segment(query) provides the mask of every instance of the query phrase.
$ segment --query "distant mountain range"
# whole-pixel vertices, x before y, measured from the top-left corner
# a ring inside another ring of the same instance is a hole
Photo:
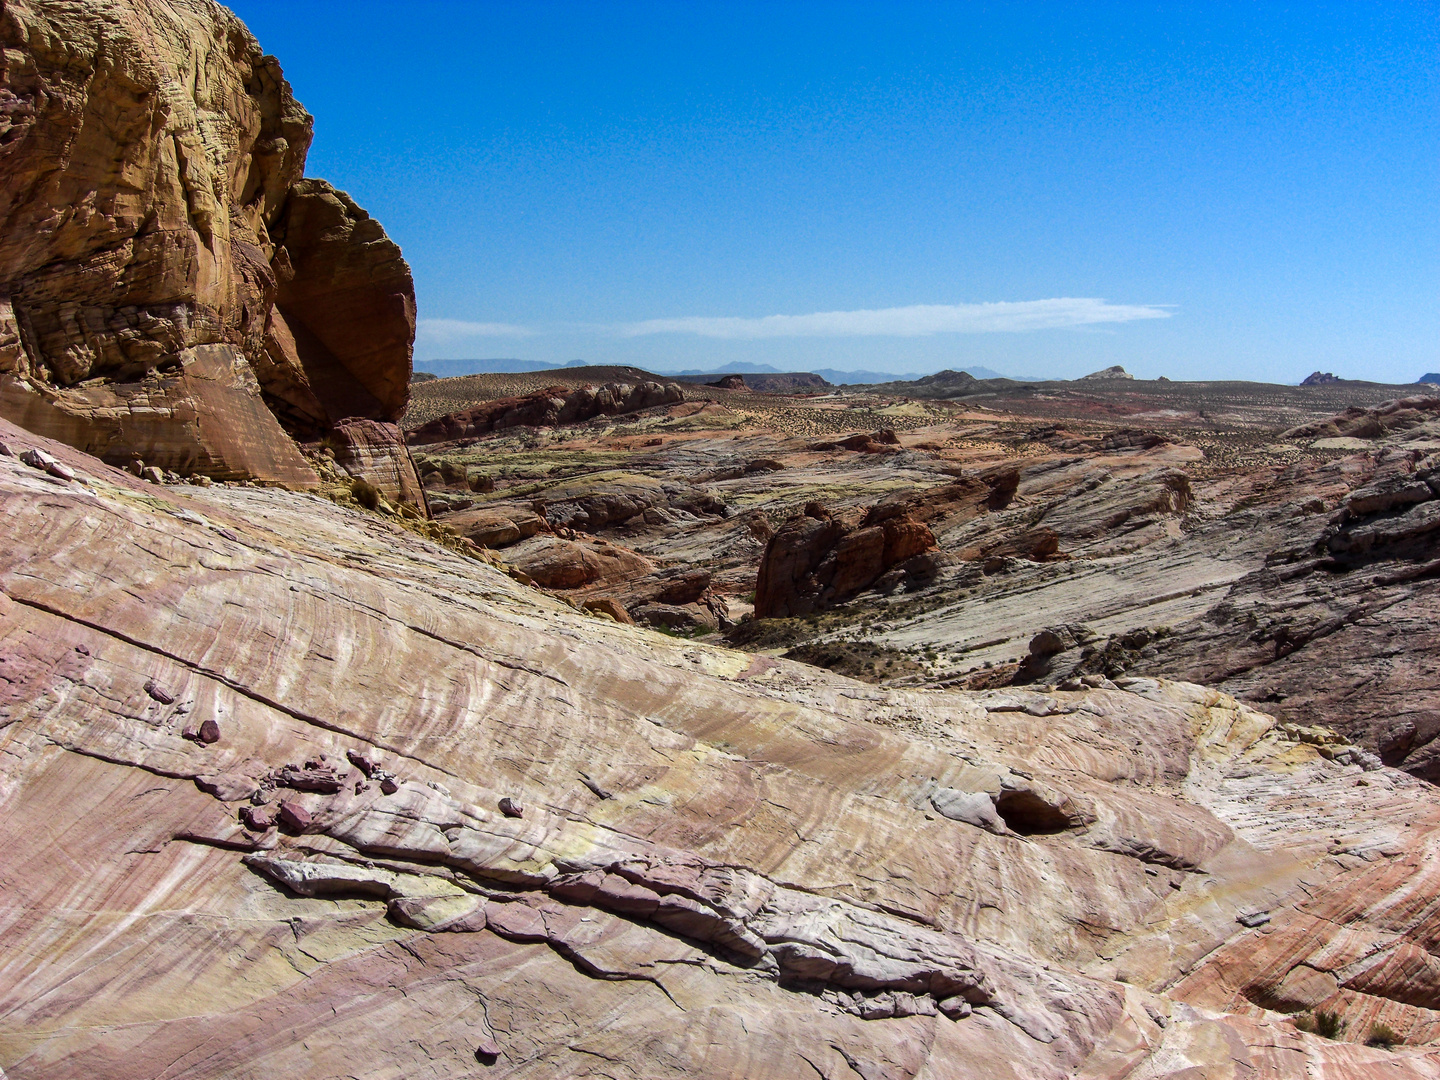
[[[586,366],[586,361],[576,359],[563,365],[551,362],[529,361],[512,358],[490,358],[486,359],[448,359],[415,361],[415,369],[442,377],[451,377],[474,374],[507,373],[527,373],[561,368]]]
[[[587,361],[573,360],[563,364],[507,358],[449,359],[416,361],[415,370],[431,373],[439,377],[449,377],[485,373],[524,373],[586,366]],[[810,368],[804,370],[836,385],[855,385],[914,381],[924,377],[924,373],[898,373],[867,370],[844,370],[828,368]],[[657,373],[683,377],[732,374],[786,374],[782,370],[771,365],[747,362],[732,362],[720,367],[673,370],[650,369]],[[1007,378],[1027,382],[1043,381],[1035,377],[1023,376],[1007,376],[983,366],[974,366],[963,369],[978,380]]]

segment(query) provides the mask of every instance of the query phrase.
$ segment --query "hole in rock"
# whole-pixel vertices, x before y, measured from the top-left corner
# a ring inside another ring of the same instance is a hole
[[[996,810],[1011,830],[1019,835],[1043,835],[1063,832],[1072,826],[1071,818],[1060,808],[1051,804],[1032,791],[1024,790],[1008,790],[1000,793],[995,799]]]

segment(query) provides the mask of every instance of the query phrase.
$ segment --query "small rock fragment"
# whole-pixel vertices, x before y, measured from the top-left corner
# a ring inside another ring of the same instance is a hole
[[[1269,912],[1258,912],[1246,913],[1238,915],[1236,921],[1247,928],[1255,928],[1266,924],[1271,921],[1271,916]]]
[[[380,779],[380,788],[383,794],[390,795],[398,791],[399,785],[397,780],[393,775],[387,774]]]
[[[127,471],[138,477],[141,476],[145,466],[143,460],[136,458],[131,460],[127,467]]]
[[[352,749],[346,751],[347,760],[364,774],[366,778],[371,778],[376,768],[376,764],[359,751]]]
[[[938,1002],[938,1011],[952,1020],[959,1020],[970,1015],[972,1010],[970,1002],[960,995],[956,995],[944,999]]]
[[[497,1042],[492,1038],[483,1038],[475,1050],[476,1057],[483,1062],[491,1063],[500,1055],[500,1048]]]
[[[506,796],[499,800],[499,808],[506,817],[515,818],[522,818],[524,815],[524,807],[522,803],[510,797]]]
[[[224,802],[250,801],[257,789],[257,782],[254,777],[242,772],[235,771],[197,775],[194,783],[202,791]]]
[[[44,470],[52,463],[57,463],[55,458],[38,448],[31,448],[22,452],[19,456],[21,462],[33,468]]]
[[[66,465],[51,455],[37,448],[33,448],[20,453],[20,462],[63,480],[72,481],[77,479],[75,472]]]
[[[896,1003],[894,994],[889,991],[883,991],[874,997],[865,999],[858,1006],[858,1015],[863,1019],[885,1019],[895,1016]]]
[[[146,682],[144,690],[152,699],[161,704],[168,705],[173,704],[175,700],[174,696],[158,685],[152,680]]]
[[[612,793],[603,787],[584,772],[580,772],[579,775],[583,783],[594,795],[603,800],[612,798]]]
[[[310,826],[312,821],[311,815],[307,809],[296,801],[285,801],[280,804],[278,818],[280,824],[290,830],[296,832],[302,832]]]
[[[157,468],[153,466],[144,466],[140,471],[139,475],[141,479],[154,484],[165,484],[164,474]]]
[[[278,783],[295,790],[331,794],[337,793],[343,785],[343,781],[335,771],[325,767],[313,759],[301,770],[290,764],[281,769],[277,778]]]
[[[207,719],[200,724],[197,734],[199,741],[206,744],[212,744],[219,741],[221,735],[218,723],[213,719]]]
[[[248,806],[241,809],[240,816],[246,827],[256,831],[265,831],[274,826],[276,822],[277,814],[274,807],[261,805],[263,806]]]
[[[0,441],[0,456],[15,456],[13,451],[4,443]]]

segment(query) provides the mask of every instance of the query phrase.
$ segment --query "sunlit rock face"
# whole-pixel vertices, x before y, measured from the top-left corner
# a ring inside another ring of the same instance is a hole
[[[163,470],[310,485],[316,476],[288,435],[316,439],[342,418],[357,417],[394,423],[407,405],[415,297],[408,267],[381,227],[343,193],[302,175],[313,123],[270,58],[233,14],[206,0],[21,0],[0,10],[0,129],[0,414],[119,464],[136,457]]]
[[[158,487],[0,421],[0,824],[5,889],[0,918],[0,1066],[12,1080],[84,1076],[379,1076],[920,1077],[1440,1076],[1431,956],[1440,799],[1432,785],[1359,756],[1332,732],[1288,724],[1197,685],[1141,677],[1053,692],[1016,687],[986,692],[885,689],[785,661],[680,640],[585,613],[385,522],[300,493],[245,487]],[[1334,1013],[1336,1040],[1297,1029]],[[1404,1042],[1390,1049],[1363,1045],[1376,1031]]]

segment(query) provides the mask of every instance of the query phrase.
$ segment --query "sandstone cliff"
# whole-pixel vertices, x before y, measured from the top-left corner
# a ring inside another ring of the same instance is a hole
[[[10,0],[0,13],[0,414],[118,464],[137,457],[164,470],[308,485],[316,478],[288,433],[314,439],[347,417],[387,424],[389,467],[409,469],[395,425],[407,403],[415,309],[409,269],[381,227],[341,191],[302,175],[313,126],[279,70],[235,16],[209,0]]]

